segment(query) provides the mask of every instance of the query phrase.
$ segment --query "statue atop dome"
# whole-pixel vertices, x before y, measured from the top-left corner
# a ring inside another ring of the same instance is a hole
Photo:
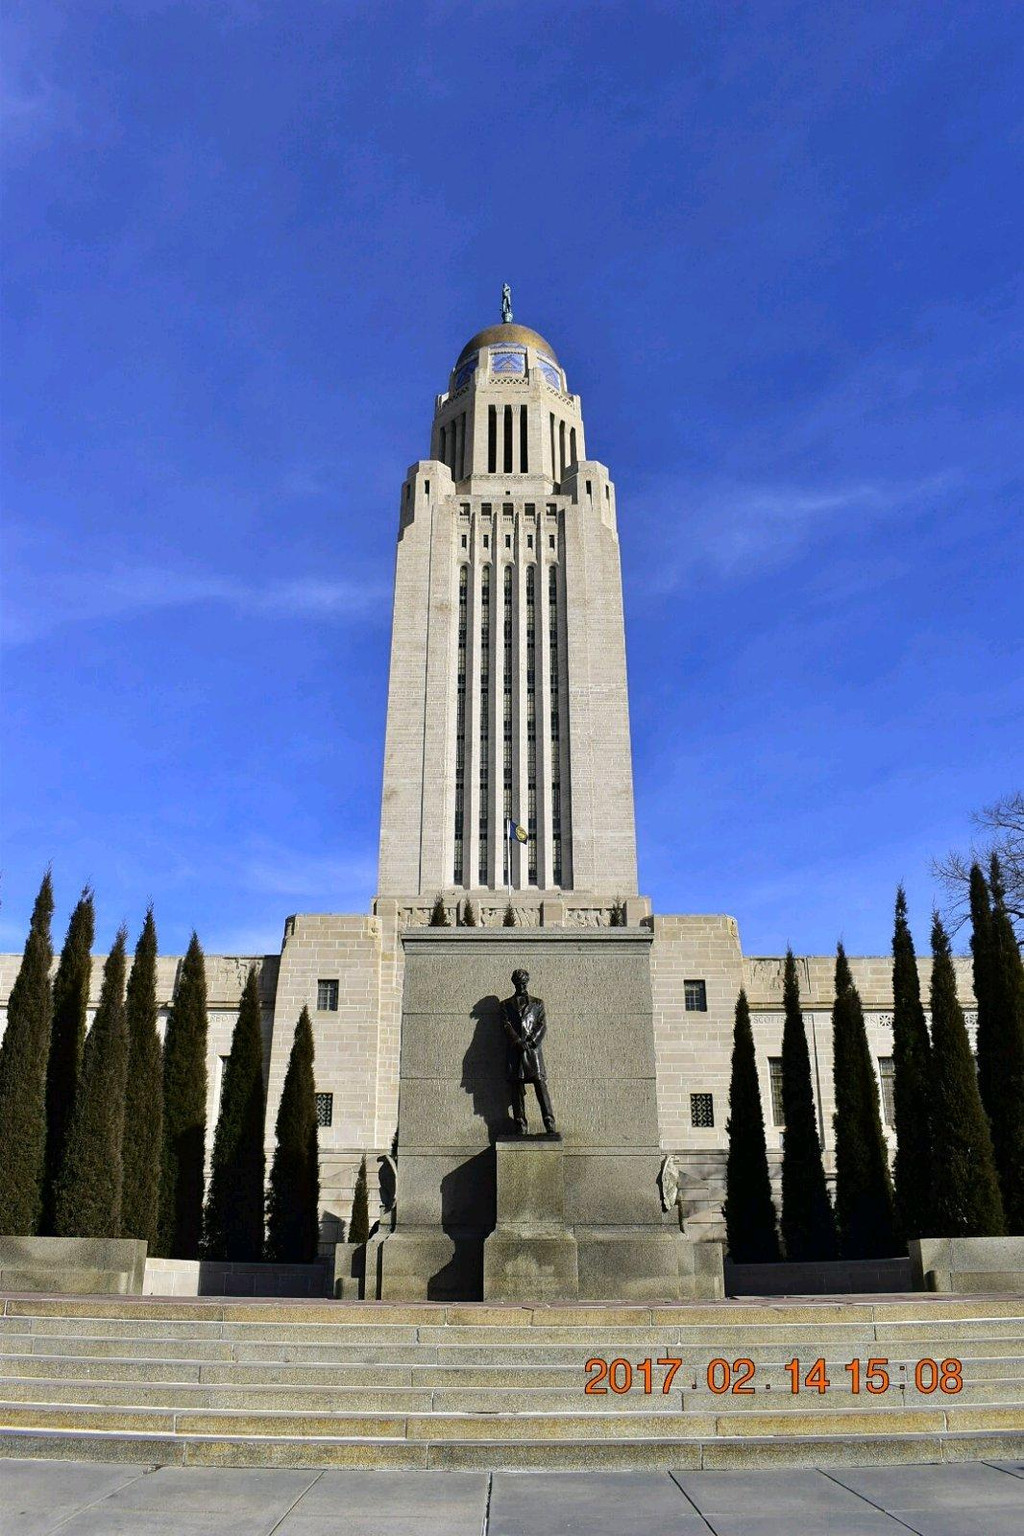
[[[513,322],[513,314],[511,298],[511,290],[510,286],[507,282],[502,285],[502,296],[501,305],[502,321],[507,324]]]

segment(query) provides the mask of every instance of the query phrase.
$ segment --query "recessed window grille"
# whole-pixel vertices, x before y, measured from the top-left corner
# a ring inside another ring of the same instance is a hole
[[[714,1128],[713,1094],[709,1093],[691,1093],[690,1097],[691,1109],[691,1125],[695,1128]]]
[[[777,1127],[784,1127],[785,1121],[783,1105],[783,1091],[782,1058],[768,1058],[771,1100],[772,1124]]]
[[[894,1100],[894,1061],[892,1057],[879,1057],[878,1062],[881,1093],[881,1106],[885,1125],[892,1127],[895,1123]]]
[[[315,1094],[317,1122],[318,1127],[331,1127],[333,1118],[333,1094],[329,1092],[319,1092]]]
[[[685,1011],[698,1011],[703,1012],[707,1011],[706,982],[702,980],[684,980],[684,1005]]]
[[[339,981],[335,979],[322,979],[317,981],[317,1011],[337,1011],[339,1000]]]

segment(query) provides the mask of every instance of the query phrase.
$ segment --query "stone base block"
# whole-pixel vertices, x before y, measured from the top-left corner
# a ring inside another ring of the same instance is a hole
[[[70,1294],[141,1294],[143,1290],[147,1251],[146,1242],[132,1239],[111,1239],[6,1236],[0,1236],[0,1289],[10,1291],[33,1291]]]
[[[1024,1236],[979,1238],[924,1238],[908,1243],[914,1289],[938,1292],[1002,1292],[1024,1295]]]
[[[648,1227],[603,1229],[576,1229],[579,1256],[580,1298],[589,1300],[635,1302],[687,1300],[718,1300],[724,1296],[722,1244],[696,1243],[670,1231],[653,1231]]]
[[[576,1241],[570,1233],[533,1233],[504,1229],[491,1234],[484,1243],[483,1297],[485,1301],[496,1300],[523,1302],[576,1299],[579,1294],[578,1254]]]
[[[376,1295],[383,1300],[417,1300],[462,1301],[479,1300],[483,1293],[483,1237],[476,1231],[408,1230],[391,1233],[379,1246]],[[371,1278],[367,1274],[366,1296],[373,1294]]]

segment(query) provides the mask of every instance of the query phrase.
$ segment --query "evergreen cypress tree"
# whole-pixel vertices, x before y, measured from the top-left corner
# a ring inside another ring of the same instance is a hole
[[[352,1214],[348,1237],[349,1242],[354,1244],[365,1243],[369,1236],[368,1184],[365,1156],[362,1156],[354,1189]]]
[[[121,927],[105,963],[101,993],[96,1015],[86,1038],[74,1106],[67,1133],[63,1166],[57,1175],[54,1228],[58,1235],[73,1237],[118,1238],[121,1232],[122,1152],[128,1048],[125,1013],[126,931]]]
[[[54,903],[50,870],[45,873],[35,902],[21,966],[10,993],[6,1028],[0,1047],[0,1145],[3,1149],[4,1163],[0,1186],[0,1233],[32,1236],[38,1232],[41,1218],[46,1139],[46,1088],[52,1005],[50,970],[53,958],[51,928]]]
[[[260,998],[256,966],[250,970],[242,996],[224,1076],[212,1156],[210,1181],[204,1215],[203,1255],[212,1259],[247,1262],[261,1260],[264,1240],[265,1179],[263,1059]]]
[[[502,925],[506,927],[512,927],[516,926],[516,914],[510,899],[507,903],[504,913]]]
[[[158,1252],[165,1257],[196,1259],[199,1255],[203,1203],[207,1078],[206,1062],[208,1023],[204,957],[197,935],[193,933],[181,970],[165,1035],[162,1076],[163,1118]]]
[[[931,992],[934,1145],[933,1162],[935,1237],[1003,1235],[1005,1224],[988,1121],[983,1110],[961,1006],[958,1001],[949,941],[937,912],[932,927],[933,962]]]
[[[463,903],[463,914],[462,921],[464,926],[470,927],[477,926],[477,918],[475,910],[468,896]]]
[[[783,992],[785,1015],[782,1049],[782,1091],[785,1127],[783,1137],[782,1192],[782,1235],[787,1259],[793,1262],[834,1260],[837,1249],[834,1215],[828,1194],[817,1129],[808,1050],[800,1002],[796,964],[791,948],[786,950]]]
[[[438,891],[433,905],[429,921],[429,926],[444,927],[451,926],[442,894]]]
[[[977,1050],[979,1091],[988,1116],[1008,1233],[1024,1234],[1024,965],[1007,910],[999,860],[993,854],[990,868],[991,910],[985,881],[976,865],[971,872],[971,909],[974,926],[974,975],[978,1012]]]
[[[157,937],[152,907],[148,908],[138,941],[126,994],[126,1015],[128,1039],[128,1064],[125,1101],[125,1123],[131,1132],[122,1139],[122,1236],[146,1240],[151,1254],[157,1250],[162,1137],[163,1094],[161,1045],[157,1029],[156,971]]]
[[[291,1263],[309,1263],[317,1258],[319,1235],[319,1178],[318,1133],[315,1092],[313,1034],[308,1010],[304,1005],[297,1023],[286,1073],[276,1123],[276,1143],[267,1196],[267,1229],[266,1252],[268,1260]]]
[[[835,1212],[842,1256],[851,1259],[879,1258],[896,1254],[901,1246],[896,1236],[893,1197],[886,1146],[881,1125],[879,1094],[867,1039],[860,996],[854,984],[842,943],[837,946],[833,1016],[833,1065],[836,1112],[834,1118],[836,1141],[836,1189]]]
[[[741,990],[736,1003],[729,1104],[725,1215],[730,1258],[737,1263],[775,1262],[781,1257],[768,1167],[764,1123],[749,1006],[745,990]]]
[[[72,914],[54,980],[51,1034],[47,1070],[46,1102],[47,1134],[41,1232],[54,1233],[56,1183],[63,1166],[68,1128],[73,1112],[84,1047],[92,967],[91,953],[94,934],[94,906],[92,891],[86,886]]]
[[[912,936],[909,929],[905,894],[901,885],[897,890],[893,944],[893,1083],[895,1128],[897,1145],[894,1160],[894,1187],[898,1229],[906,1240],[931,1235],[934,1226],[931,1213],[933,1191],[931,1097],[931,1047],[920,991],[920,980]]]

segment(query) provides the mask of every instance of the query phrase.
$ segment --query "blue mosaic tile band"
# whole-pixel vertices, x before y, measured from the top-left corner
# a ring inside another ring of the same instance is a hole
[[[478,364],[478,360],[474,357],[460,368],[455,376],[454,383],[454,388],[457,390],[462,388],[469,380],[477,368]]]
[[[491,354],[491,372],[497,374],[525,374],[525,351],[499,351],[492,349]]]

